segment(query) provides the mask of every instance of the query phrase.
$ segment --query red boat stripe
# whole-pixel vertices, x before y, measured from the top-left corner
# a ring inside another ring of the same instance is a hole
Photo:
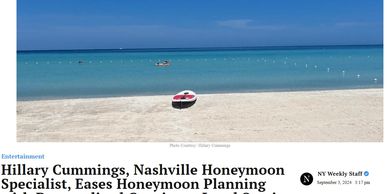
[[[172,98],[175,100],[184,99],[190,99],[194,98],[194,95],[187,95],[181,94],[183,95],[176,95]]]

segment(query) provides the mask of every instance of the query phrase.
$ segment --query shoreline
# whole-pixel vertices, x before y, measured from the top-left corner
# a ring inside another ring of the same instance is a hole
[[[205,94],[198,95],[198,102],[188,109],[175,109],[171,107],[171,95],[118,97],[66,99],[30,101],[17,101],[17,142],[24,142],[383,142],[383,88],[366,89],[326,90],[273,92]]]
[[[213,92],[197,93],[197,95],[211,95],[216,94],[214,95],[223,94],[238,94],[261,93],[272,93],[295,92],[311,92],[318,91],[316,92],[325,91],[340,91],[353,90],[376,89],[383,89],[383,87],[356,87],[354,88],[326,88],[318,89],[314,88],[308,89],[310,88],[298,90],[298,89],[293,90],[287,89],[281,90],[283,89],[269,90],[257,90],[235,91],[223,91]],[[176,91],[175,92],[156,94],[139,94],[129,95],[131,94],[125,95],[103,95],[87,96],[83,96],[75,97],[77,96],[63,97],[44,97],[17,99],[17,102],[41,101],[63,100],[86,99],[91,99],[114,98],[136,97],[159,96],[171,96],[180,91]]]

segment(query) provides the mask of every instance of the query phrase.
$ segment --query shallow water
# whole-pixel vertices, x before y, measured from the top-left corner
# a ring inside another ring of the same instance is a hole
[[[143,95],[174,94],[185,89],[189,89],[199,93],[240,92],[263,91],[281,91],[365,88],[383,88],[383,46],[325,46],[323,47],[277,47],[243,48],[195,49],[153,49],[131,50],[87,50],[55,51],[19,51],[17,55],[17,90],[18,100],[112,96]],[[155,63],[164,60],[171,60],[171,65],[167,67],[156,67]]]

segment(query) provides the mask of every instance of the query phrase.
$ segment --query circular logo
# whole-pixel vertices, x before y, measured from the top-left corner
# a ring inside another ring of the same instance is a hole
[[[300,178],[300,180],[302,184],[307,186],[311,184],[313,181],[313,177],[310,173],[306,172],[307,173],[303,173]]]
[[[369,176],[369,172],[367,171],[365,171],[364,174],[364,176]]]

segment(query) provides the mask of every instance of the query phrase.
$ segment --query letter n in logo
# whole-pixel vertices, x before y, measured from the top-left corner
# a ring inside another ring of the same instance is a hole
[[[310,173],[306,172],[307,173],[303,173],[300,178],[300,180],[302,184],[307,186],[311,184],[313,181],[313,177]]]

